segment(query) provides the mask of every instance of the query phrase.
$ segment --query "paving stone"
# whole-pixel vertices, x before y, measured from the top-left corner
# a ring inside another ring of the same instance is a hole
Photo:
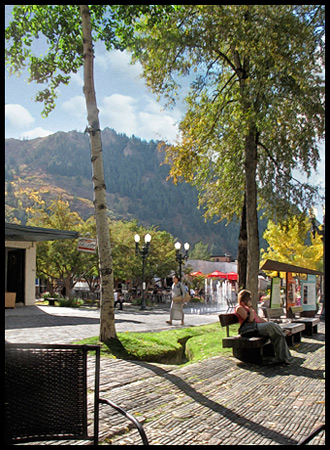
[[[232,357],[216,356],[207,360],[185,366],[166,365],[101,358],[100,391],[102,397],[109,398],[125,407],[141,421],[151,444],[158,445],[295,445],[325,420],[325,327],[322,321],[319,326],[319,334],[309,337],[303,337],[301,345],[292,351],[293,363],[286,367],[278,366],[266,367],[243,363]],[[30,321],[29,328],[21,317],[16,328],[12,317],[6,339],[22,338],[52,340],[57,336],[66,339],[65,333],[69,328],[75,336],[86,332],[86,328],[96,325],[83,323],[87,318],[67,318],[60,327],[60,317],[46,318],[45,326],[40,326],[40,321],[44,314],[39,315]],[[126,419],[109,408],[101,407],[100,439],[112,444],[141,445],[141,440],[138,433],[130,427]],[[310,443],[325,446],[325,431]],[[93,375],[93,358],[89,358],[89,382]],[[89,400],[89,413],[92,414],[92,388]],[[142,316],[135,314],[132,320],[140,321]]]

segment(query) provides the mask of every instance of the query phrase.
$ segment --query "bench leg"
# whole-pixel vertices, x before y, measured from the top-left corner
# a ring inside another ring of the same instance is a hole
[[[262,364],[262,350],[261,348],[251,349],[247,349],[233,348],[233,355],[238,359],[244,362],[246,362],[258,364]]]
[[[297,333],[292,336],[293,338],[293,343],[295,344],[299,344],[301,341],[301,334],[303,333],[299,332]]]
[[[303,330],[303,335],[311,337],[313,334],[313,326],[312,328],[311,324],[307,323],[305,324],[306,326],[304,332]]]
[[[286,337],[287,346],[292,347],[296,344],[299,344],[301,341],[301,332],[299,332],[292,335]]]
[[[270,357],[275,356],[275,353],[273,345],[271,343],[264,345],[262,348],[262,353],[263,357]]]
[[[293,347],[294,335],[288,335],[290,336],[286,336],[286,342],[289,347]]]
[[[313,326],[311,325],[313,324],[306,324],[306,327],[304,331],[303,330],[303,335],[311,337],[314,335],[312,334],[317,334],[318,332],[318,326],[317,324]]]

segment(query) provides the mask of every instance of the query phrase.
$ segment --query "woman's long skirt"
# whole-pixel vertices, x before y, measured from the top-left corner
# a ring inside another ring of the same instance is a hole
[[[184,302],[173,302],[172,300],[170,311],[170,321],[175,320],[184,320],[184,314],[183,310]]]

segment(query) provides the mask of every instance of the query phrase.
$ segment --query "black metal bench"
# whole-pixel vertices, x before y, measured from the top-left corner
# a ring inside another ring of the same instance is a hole
[[[291,315],[293,316],[292,321],[294,323],[301,323],[305,324],[305,329],[303,333],[307,336],[311,336],[318,333],[318,323],[320,323],[320,319],[315,317],[303,317],[304,311],[302,306],[297,306],[295,307],[291,307],[290,310]],[[298,317],[296,317],[296,314],[298,314]]]
[[[98,445],[99,421],[99,404],[107,404],[126,417],[138,430],[144,444],[148,446],[148,441],[142,426],[135,418],[109,399],[99,398],[100,352],[100,346],[84,345],[52,345],[30,344],[14,344],[6,343],[5,348],[5,422],[6,444],[18,444],[28,442],[62,440],[90,440]],[[88,430],[87,403],[87,353],[95,350],[94,405],[94,430]]]
[[[229,336],[229,326],[238,323],[238,318],[234,313],[227,314],[219,314],[219,318],[221,325],[227,329],[227,337],[223,339],[222,343],[224,348],[233,348],[233,355],[238,359],[247,362],[251,362],[259,364],[263,363],[263,358],[265,357],[274,355],[274,350],[269,338],[265,337],[253,337],[247,338],[240,335],[233,336]],[[282,323],[280,326],[291,331],[291,335],[286,337],[286,341],[290,347],[300,342],[302,329],[305,329],[304,324]]]

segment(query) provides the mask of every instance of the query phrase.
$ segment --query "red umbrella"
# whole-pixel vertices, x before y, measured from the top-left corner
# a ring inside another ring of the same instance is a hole
[[[228,280],[237,280],[238,278],[238,274],[234,272],[228,272],[230,273],[226,273],[226,276]]]
[[[199,271],[195,271],[197,272],[193,272],[188,275],[192,276],[203,276],[203,273]]]
[[[209,274],[208,275],[207,277],[210,278],[226,278],[226,274],[217,270]]]

